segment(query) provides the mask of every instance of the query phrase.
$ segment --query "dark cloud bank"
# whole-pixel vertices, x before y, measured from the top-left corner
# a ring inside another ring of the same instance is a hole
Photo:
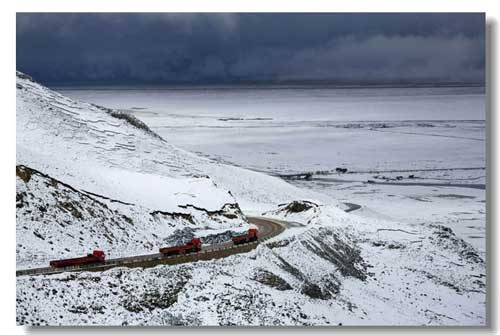
[[[209,14],[39,14],[17,13],[17,69],[30,74],[40,81],[53,84],[83,83],[164,84],[188,84],[278,82],[325,82],[350,84],[371,83],[466,83],[483,84],[485,75],[485,23],[484,14]]]

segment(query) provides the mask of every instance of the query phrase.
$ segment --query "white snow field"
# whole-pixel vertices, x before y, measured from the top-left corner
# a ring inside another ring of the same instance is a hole
[[[123,98],[130,106],[113,110],[106,107],[117,107],[92,99],[73,100],[39,85],[23,74],[17,72],[17,214],[16,231],[18,268],[46,265],[50,259],[81,255],[95,248],[103,249],[110,257],[154,252],[182,229],[196,229],[204,236],[209,230],[219,233],[225,229],[243,229],[248,225],[244,214],[258,214],[287,221],[285,232],[260,245],[253,251],[216,260],[144,269],[115,268],[104,272],[66,273],[48,276],[17,276],[17,323],[21,325],[403,325],[486,325],[486,272],[483,252],[453,232],[445,222],[406,220],[402,210],[389,211],[399,203],[390,199],[387,205],[371,206],[384,201],[376,196],[349,199],[350,192],[337,193],[297,180],[298,188],[279,178],[195,155],[170,143],[186,140],[188,136],[181,136],[180,124],[190,127],[192,138],[208,144],[211,134],[198,131],[203,123],[230,123],[209,117],[202,121],[185,121],[181,102],[170,100],[181,116],[159,117],[158,122],[172,121],[170,130],[161,131],[148,117],[141,117],[161,138],[123,109],[144,108],[136,98],[148,92],[113,95],[115,102]],[[295,170],[268,164],[258,155],[248,156],[261,171],[308,171],[305,164]],[[337,198],[345,202],[358,202],[364,207],[351,213],[344,213],[345,206]],[[253,118],[261,112],[258,99],[246,107]],[[458,190],[450,190],[447,197],[436,197],[452,203]],[[246,143],[234,163],[249,151]],[[202,108],[209,100],[192,99]],[[242,134],[254,132],[249,127],[238,130]],[[227,98],[228,109],[236,103]],[[232,146],[226,137],[223,148]],[[83,100],[107,106],[98,107]],[[361,185],[378,186],[357,181]],[[367,199],[368,206],[358,200]],[[299,161],[300,149],[295,156]]]
[[[146,123],[150,128],[175,145],[219,161],[272,174],[288,174],[307,172],[317,172],[310,181],[289,181],[302,188],[320,192],[342,201],[360,204],[364,207],[359,214],[415,223],[445,224],[484,253],[486,225],[485,197],[486,171],[485,96],[483,87],[440,87],[376,88],[276,87],[235,87],[169,89],[165,88],[150,88],[146,89],[102,87],[97,89],[65,88],[63,92],[72,97],[131,112]],[[348,168],[348,174],[335,173],[337,167]],[[380,183],[368,184],[371,179]]]

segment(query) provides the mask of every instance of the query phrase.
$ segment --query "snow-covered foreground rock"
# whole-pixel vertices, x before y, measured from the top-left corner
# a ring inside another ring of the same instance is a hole
[[[50,276],[17,276],[17,323],[25,325],[386,325],[485,325],[485,263],[476,249],[458,237],[447,227],[430,224],[410,224],[345,213],[339,203],[325,195],[297,188],[279,179],[205,159],[172,146],[130,115],[69,99],[37,84],[23,74],[17,73],[17,223],[17,262],[19,268],[46,265],[50,259],[82,255],[92,249],[101,248],[111,257],[154,252],[186,228],[201,232],[242,229],[248,226],[244,213],[264,212],[264,216],[284,220],[287,228],[284,233],[258,246],[254,251],[217,260],[145,269],[116,268],[103,272],[64,273]]]
[[[18,278],[18,322],[30,324],[189,325],[458,325],[479,325],[485,323],[485,264],[472,247],[456,237],[450,230],[442,226],[428,227],[420,230],[381,221],[368,221],[349,215],[329,206],[315,206],[305,211],[291,215],[303,225],[293,224],[286,232],[247,254],[232,256],[221,260],[174,266],[160,266],[146,270],[118,268],[101,273],[71,273],[49,276]],[[268,215],[290,221],[290,212],[279,210]]]

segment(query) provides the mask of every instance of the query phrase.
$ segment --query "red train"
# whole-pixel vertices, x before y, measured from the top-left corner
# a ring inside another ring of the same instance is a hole
[[[105,255],[104,251],[98,250],[94,250],[93,253],[86,255],[88,256],[82,257],[69,259],[59,260],[50,261],[50,266],[56,268],[79,265],[97,263],[105,263]]]
[[[248,229],[248,231],[246,234],[234,236],[232,238],[234,245],[237,245],[252,242],[257,241],[258,237],[258,230],[255,228],[250,228],[252,229]]]
[[[201,251],[202,246],[201,245],[201,240],[198,238],[192,238],[188,243],[184,245],[171,247],[161,248],[160,247],[159,252],[167,256],[174,255],[184,254],[197,252]]]

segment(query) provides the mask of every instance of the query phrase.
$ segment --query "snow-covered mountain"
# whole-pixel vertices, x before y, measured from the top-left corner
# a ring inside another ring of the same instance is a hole
[[[67,98],[36,83],[30,77],[17,72],[17,223],[17,262],[19,267],[45,265],[49,259],[83,254],[94,248],[103,248],[110,256],[131,255],[153,251],[181,229],[196,229],[202,234],[229,229],[246,229],[248,225],[244,214],[260,212],[287,222],[286,231],[248,253],[216,260],[144,269],[117,268],[100,273],[66,273],[49,276],[17,277],[17,323],[32,325],[322,325],[485,325],[485,263],[474,248],[459,238],[447,227],[436,225],[414,225],[345,213],[339,203],[328,197],[294,187],[277,178],[208,160],[172,146],[131,115]]]

